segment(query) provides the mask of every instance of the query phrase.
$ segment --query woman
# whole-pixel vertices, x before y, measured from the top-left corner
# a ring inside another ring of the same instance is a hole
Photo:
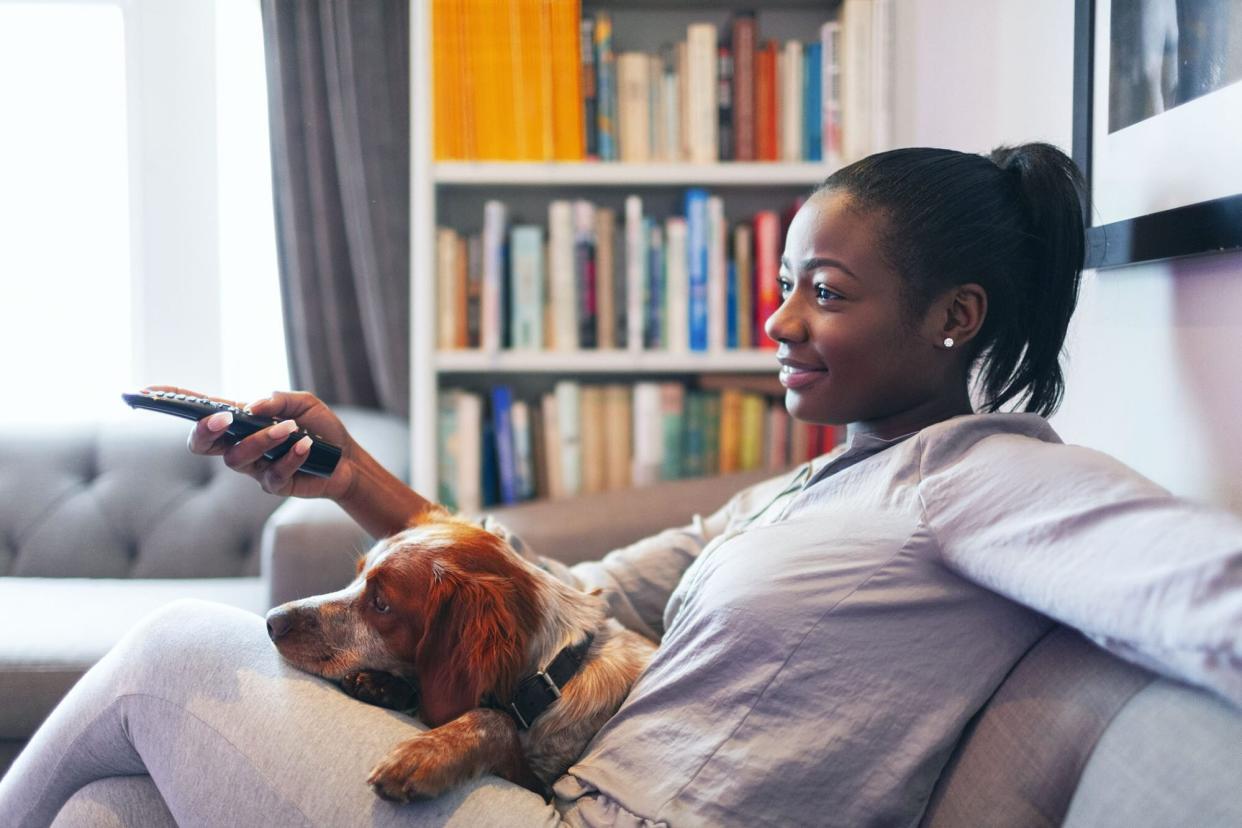
[[[1078,627],[1118,653],[1242,701],[1238,654],[1228,634],[1240,624],[1237,591],[1226,593],[1224,573],[1241,562],[1242,524],[1237,518],[1182,502],[1104,454],[1062,444],[1043,418],[1056,408],[1064,388],[1059,356],[1076,297],[1084,244],[1079,173],[1053,146],[1033,144],[980,156],[934,149],[899,150],[870,157],[832,174],[799,211],[790,227],[779,272],[783,303],[765,325],[778,347],[787,407],[801,421],[851,425],[849,443],[792,472],[739,493],[720,512],[613,553],[602,562],[554,569],[576,585],[605,588],[617,619],[663,642],[626,702],[557,786],[555,808],[514,787],[487,778],[440,801],[397,807],[375,798],[363,784],[370,767],[413,726],[407,719],[351,701],[332,686],[283,666],[254,616],[202,604],[178,605],[141,625],[83,679],[41,729],[0,787],[0,811],[11,825],[45,825],[76,788],[105,775],[149,773],[177,820],[221,824],[645,824],[913,824],[962,729],[1019,658],[1056,620]],[[343,462],[330,480],[295,475],[302,453],[268,463],[261,451],[284,436],[279,425],[230,447],[216,442],[225,414],[197,424],[189,446],[257,479],[270,493],[332,498],[375,537],[415,521],[429,503],[375,464],[323,404],[310,395],[280,393],[251,406],[258,413],[288,418],[344,447]],[[1016,404],[1026,413],[996,413]]]

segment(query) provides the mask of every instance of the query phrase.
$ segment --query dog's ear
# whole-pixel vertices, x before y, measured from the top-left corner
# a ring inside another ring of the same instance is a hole
[[[429,726],[439,726],[478,706],[483,695],[489,692],[507,698],[518,680],[526,647],[527,631],[532,628],[533,618],[523,618],[525,601],[515,594],[518,587],[510,581],[494,575],[461,575],[436,562],[428,596],[426,626],[415,657],[421,692],[420,715]]]

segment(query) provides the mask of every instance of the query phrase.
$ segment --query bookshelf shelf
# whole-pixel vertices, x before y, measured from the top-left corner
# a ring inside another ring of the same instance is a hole
[[[538,187],[557,186],[682,186],[703,185],[737,187],[761,187],[777,185],[816,185],[831,173],[829,165],[823,162],[727,162],[711,164],[671,163],[578,162],[544,163],[513,162],[440,162],[433,165],[434,181],[440,185],[473,186],[513,185]]]
[[[436,355],[436,370],[442,374],[455,373],[538,373],[543,372],[653,374],[694,373],[770,373],[775,377],[777,366],[775,352],[771,350],[742,351],[715,353],[630,352],[621,350],[588,352],[538,352],[504,351],[496,353],[461,350],[457,351],[439,351]]]

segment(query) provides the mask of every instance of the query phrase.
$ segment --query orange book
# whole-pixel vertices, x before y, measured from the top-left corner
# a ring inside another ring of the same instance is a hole
[[[451,55],[449,47],[449,33],[451,29],[447,0],[434,0],[432,7],[432,34],[433,156],[436,161],[457,158],[457,149],[453,144],[455,132],[450,126],[452,117],[449,111],[452,99],[449,86],[454,74],[447,65]]]
[[[726,473],[740,470],[742,453],[743,401],[743,391],[729,387],[721,392],[719,443],[719,473]]]
[[[755,135],[757,160],[766,161],[778,160],[779,150],[777,139],[778,114],[777,109],[777,68],[778,46],[777,41],[769,40],[757,54],[755,62],[755,112],[756,122]]]
[[[584,159],[583,102],[581,93],[580,24],[580,0],[545,0],[550,7],[552,84],[553,157],[560,161],[580,161]]]

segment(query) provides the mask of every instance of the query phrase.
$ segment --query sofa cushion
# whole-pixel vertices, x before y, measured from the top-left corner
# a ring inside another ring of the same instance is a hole
[[[1155,675],[1104,652],[1075,631],[1058,625],[1042,638],[1013,669],[969,727],[943,771],[922,823],[930,828],[964,825],[1017,826],[1055,826],[1061,824],[1093,746],[1117,713],[1135,693],[1152,681]]]
[[[0,578],[0,653],[0,739],[27,739],[78,678],[119,640],[142,617],[177,598],[193,597],[221,602],[261,614],[266,611],[267,586],[258,578],[184,579]]]
[[[1134,696],[1118,714],[1099,741],[1084,770],[1064,823],[1068,828],[1158,826],[1242,826],[1242,711],[1207,693],[1161,678]]]

